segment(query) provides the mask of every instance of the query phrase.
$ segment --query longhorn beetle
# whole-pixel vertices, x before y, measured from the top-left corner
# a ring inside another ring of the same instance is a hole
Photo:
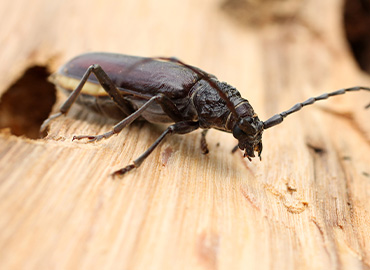
[[[73,140],[87,139],[91,142],[109,138],[140,117],[151,123],[172,123],[147,150],[129,165],[113,173],[113,175],[122,175],[131,170],[140,166],[143,162],[168,134],[186,134],[199,128],[204,129],[201,138],[201,148],[204,153],[208,152],[205,136],[208,129],[212,128],[231,133],[238,140],[238,144],[233,151],[238,147],[244,151],[244,156],[251,160],[255,155],[255,151],[261,159],[262,145],[262,134],[264,130],[280,124],[286,116],[298,111],[304,106],[310,105],[319,100],[353,91],[365,90],[370,91],[369,87],[356,87],[346,88],[317,96],[296,104],[288,110],[278,113],[265,121],[261,121],[247,100],[241,97],[240,93],[233,87],[224,82],[220,82],[216,77],[196,67],[188,65],[175,58],[147,58],[100,52],[83,54],[69,61],[49,78],[58,88],[71,94],[57,113],[46,119],[41,127],[41,131],[45,130],[50,121],[62,115],[66,115],[72,105],[75,101],[98,113],[121,121],[109,131],[100,135],[90,135],[74,136]],[[90,76],[92,72],[96,76]]]

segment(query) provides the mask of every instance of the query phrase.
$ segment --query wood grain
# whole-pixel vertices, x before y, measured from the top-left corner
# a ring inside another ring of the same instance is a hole
[[[363,109],[370,99],[369,92],[350,93],[307,108],[285,120],[283,124],[264,133],[263,160],[250,162],[242,158],[242,153],[230,154],[235,142],[232,135],[212,130],[208,133],[209,155],[202,155],[200,149],[200,132],[168,138],[139,168],[120,179],[113,180],[108,174],[126,165],[146,149],[165,127],[139,123],[133,124],[111,139],[93,144],[71,141],[73,135],[98,134],[109,130],[114,122],[74,106],[68,116],[54,121],[46,138],[35,140],[11,135],[8,129],[2,129],[0,135],[0,269],[370,269],[370,121],[370,110]],[[106,51],[145,56],[174,56],[214,74],[238,88],[264,119],[312,96],[349,86],[370,84],[369,77],[359,71],[344,39],[342,20],[342,1],[299,0],[279,1],[157,1],[71,0],[57,1],[36,0],[31,1],[0,1],[0,93],[4,93],[30,67],[36,65],[46,66],[52,71],[76,54],[88,51]],[[65,98],[59,93],[54,112]],[[29,84],[29,91],[38,86]]]

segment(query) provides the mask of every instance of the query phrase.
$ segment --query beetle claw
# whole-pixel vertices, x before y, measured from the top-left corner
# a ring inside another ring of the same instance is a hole
[[[244,158],[246,157],[251,163],[252,161],[252,160],[250,156],[246,153],[243,154]]]
[[[86,139],[84,138],[89,139],[88,142],[92,142],[96,140],[96,136],[86,135],[80,135],[78,136],[74,135],[72,139],[72,141],[77,140]]]
[[[97,136],[91,135],[85,135],[73,136],[72,141],[76,140],[87,139],[88,139],[89,144],[91,142],[96,142],[106,138],[111,137],[106,135],[107,134],[103,134],[101,135],[95,135]]]
[[[112,173],[112,176],[113,178],[117,176],[121,176],[132,170],[132,169],[136,168],[135,164],[131,164],[123,168]]]
[[[40,133],[43,134],[41,133],[45,132],[49,125],[52,120],[57,118],[61,116],[62,115],[64,114],[62,112],[58,112],[58,113],[52,115],[43,122],[40,128]]]
[[[103,139],[105,137],[102,135],[96,135],[98,136],[93,136],[89,137],[89,141],[87,142],[97,142]]]

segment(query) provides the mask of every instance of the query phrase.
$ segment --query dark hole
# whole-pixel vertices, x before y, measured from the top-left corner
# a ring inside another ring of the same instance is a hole
[[[370,73],[370,0],[346,0],[344,8],[344,24],[347,38],[352,49],[353,54],[359,64],[360,68],[366,72]]]
[[[10,128],[12,134],[19,136],[24,135],[29,138],[35,139],[39,137],[39,129],[42,123],[48,116],[51,111],[52,107],[56,100],[56,93],[53,85],[46,80],[49,74],[45,66],[35,66],[26,70],[22,77],[18,80],[1,96],[0,105],[0,128]]]

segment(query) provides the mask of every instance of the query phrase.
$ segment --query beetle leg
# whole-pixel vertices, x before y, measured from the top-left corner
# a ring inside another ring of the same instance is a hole
[[[162,141],[167,135],[172,134],[185,134],[193,131],[199,128],[199,122],[186,121],[182,121],[174,124],[168,127],[157,139],[145,152],[136,159],[133,162],[133,163],[119,170],[115,171],[111,176],[122,175],[130,171],[135,168],[138,168],[141,164],[152,152]]]
[[[164,112],[175,122],[185,121],[182,115],[176,106],[171,99],[164,95],[165,94],[160,94],[160,99],[158,99],[158,102]]]
[[[209,152],[208,146],[206,140],[206,135],[208,131],[208,129],[206,129],[201,132],[201,149],[203,154],[208,154]]]
[[[141,115],[151,104],[155,102],[159,103],[165,112],[175,121],[180,121],[183,119],[181,114],[178,110],[174,103],[165,96],[163,94],[159,94],[159,95],[152,97],[137,110],[131,114],[114,126],[112,130],[103,134],[99,135],[84,135],[74,136],[72,140],[89,139],[89,142],[98,141],[108,138],[115,134],[117,134],[122,131],[122,129],[129,125]],[[165,111],[169,111],[168,113]]]
[[[60,108],[58,113],[52,115],[42,123],[40,130],[41,134],[46,129],[50,122],[52,120],[61,116],[62,115],[66,115],[73,104],[76,100],[88,79],[91,73],[94,73],[99,82],[108,94],[115,102],[118,106],[124,113],[128,115],[133,112],[127,109],[131,107],[128,101],[124,99],[115,85],[106,73],[101,67],[100,65],[94,64],[89,67],[86,71],[78,85],[74,91],[70,95]]]
[[[239,148],[238,144],[234,147],[233,148],[231,152],[233,155]]]
[[[74,136],[72,140],[78,140],[86,138],[89,139],[89,142],[98,141],[104,138],[105,139],[110,137],[113,135],[118,133],[122,131],[122,129],[130,124],[140,116],[145,109],[146,109],[153,103],[157,100],[161,98],[159,95],[155,96],[150,99],[143,105],[137,110],[124,119],[114,126],[112,130],[103,134],[94,136],[95,135],[84,135]]]

